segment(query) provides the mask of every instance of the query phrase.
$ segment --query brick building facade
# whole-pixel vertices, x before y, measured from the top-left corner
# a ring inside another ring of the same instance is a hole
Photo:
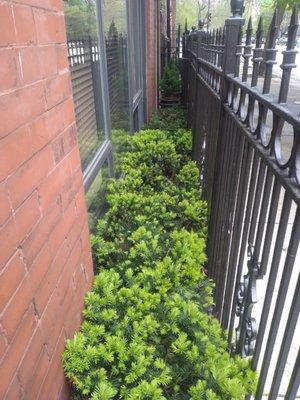
[[[0,399],[66,399],[71,397],[63,372],[61,356],[66,338],[73,336],[81,322],[84,295],[91,286],[93,278],[93,270],[83,175],[77,135],[68,53],[63,0],[0,0],[0,214]],[[156,0],[144,2],[145,56],[144,116],[149,119],[157,103],[157,81],[160,52],[159,13]]]
[[[84,294],[90,286],[93,274],[85,200],[82,178],[67,57],[65,28],[62,2],[58,0],[21,0],[0,2],[0,199],[0,244],[0,399],[10,399],[63,398],[68,396],[61,361],[61,355],[66,337],[70,337],[79,326]]]

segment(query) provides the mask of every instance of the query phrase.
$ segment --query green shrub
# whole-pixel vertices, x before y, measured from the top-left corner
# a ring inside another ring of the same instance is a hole
[[[180,131],[168,132],[147,130],[125,140],[124,153],[120,158],[120,166],[123,172],[122,178],[112,181],[109,185],[107,198],[108,210],[104,218],[99,221],[96,235],[92,239],[95,259],[100,271],[95,279],[92,291],[87,294],[85,300],[84,321],[80,330],[72,340],[68,340],[63,357],[65,371],[75,390],[75,397],[79,399],[107,400],[112,399],[137,400],[159,400],[204,399],[239,400],[255,389],[256,375],[250,369],[248,361],[230,357],[226,350],[226,339],[217,320],[208,314],[207,310],[212,304],[212,284],[207,278],[204,270],[206,231],[206,204],[200,200],[199,185],[199,173],[195,163],[189,160],[191,149],[190,133]]]
[[[129,248],[130,235],[141,227],[145,226],[153,232],[161,228],[165,233],[181,228],[194,229],[203,238],[206,234],[206,204],[200,199],[199,184],[199,172],[194,162],[188,161],[191,149],[191,141],[186,139],[191,135],[186,132],[182,132],[181,136],[164,132],[147,130],[142,132],[138,135],[131,138],[130,143],[127,147],[128,152],[122,156],[122,168],[125,173],[121,179],[112,181],[108,187],[107,200],[109,207],[104,219],[98,222],[98,233],[92,240],[94,244],[94,253],[99,265],[111,267],[126,255],[125,250]],[[174,140],[169,139],[170,134],[174,136]]]
[[[169,131],[176,132],[181,129],[186,129],[187,123],[186,118],[186,114],[185,110],[181,107],[166,107],[168,108],[163,108],[155,110],[151,119],[146,128],[149,129],[159,129],[165,131]],[[189,135],[190,139],[191,141],[191,135]]]
[[[178,94],[179,91],[180,93],[181,87],[180,72],[178,66],[177,60],[173,59],[172,58],[164,71],[163,77],[159,82],[159,88],[163,93],[166,96],[170,96]]]

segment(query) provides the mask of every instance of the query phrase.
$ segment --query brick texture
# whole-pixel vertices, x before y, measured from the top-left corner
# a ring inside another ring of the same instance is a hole
[[[80,327],[84,294],[91,287],[93,272],[87,217],[75,123],[74,108],[67,58],[66,36],[62,0],[0,0],[0,217],[0,399],[9,400],[70,399],[69,387],[63,372],[61,357],[65,342]]]

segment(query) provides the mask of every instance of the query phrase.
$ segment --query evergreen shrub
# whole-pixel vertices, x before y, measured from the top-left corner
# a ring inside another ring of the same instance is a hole
[[[181,85],[180,72],[178,66],[178,61],[175,59],[171,59],[166,67],[164,71],[163,77],[159,82],[159,88],[165,96],[171,96],[178,95],[181,89]]]
[[[154,111],[152,118],[148,124],[146,128],[149,129],[159,129],[165,131],[177,132],[181,129],[186,130],[187,124],[186,115],[186,111],[182,107],[176,106],[178,107],[171,107],[161,108]]]
[[[67,343],[63,358],[65,372],[74,387],[74,397],[78,399],[106,400],[113,399],[136,400],[189,399],[196,400],[238,400],[255,390],[256,374],[249,368],[249,362],[238,357],[230,357],[226,349],[226,340],[218,321],[207,312],[212,303],[212,284],[205,275],[206,205],[199,197],[199,173],[195,163],[190,160],[191,146],[191,132],[176,131],[144,130],[135,136],[125,137],[124,152],[119,161],[123,173],[120,179],[114,180],[109,184],[107,198],[108,210],[104,218],[99,220],[97,233],[92,238],[95,261],[99,269],[92,288],[85,298],[84,321],[79,332]]]

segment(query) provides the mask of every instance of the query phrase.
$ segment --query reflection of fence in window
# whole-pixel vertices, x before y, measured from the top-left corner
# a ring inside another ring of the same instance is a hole
[[[109,169],[107,161],[106,161],[97,175],[91,186],[86,194],[86,200],[88,211],[89,225],[91,233],[95,233],[97,225],[98,220],[103,216],[107,209],[107,204],[105,196],[106,191],[109,178]]]
[[[88,38],[86,39],[68,41],[68,51],[76,118],[78,137],[83,168],[87,165],[104,139],[100,78],[100,64],[99,66],[100,54],[97,39]],[[128,111],[128,83],[127,60],[127,37],[116,33],[107,36],[106,43],[108,82],[110,105],[110,111],[113,128],[128,130],[129,126]]]
[[[106,41],[107,64],[109,93],[110,101],[110,108],[112,127],[118,129],[123,129],[128,130],[129,126],[128,111],[129,104],[128,103],[128,82],[127,59],[127,36],[119,35],[117,31],[113,34],[108,36]]]
[[[68,42],[68,51],[71,74],[72,85],[79,144],[83,168],[85,168],[99,147],[104,138],[102,116],[101,93],[100,78],[99,53],[97,40],[90,38],[81,40],[71,41]]]

